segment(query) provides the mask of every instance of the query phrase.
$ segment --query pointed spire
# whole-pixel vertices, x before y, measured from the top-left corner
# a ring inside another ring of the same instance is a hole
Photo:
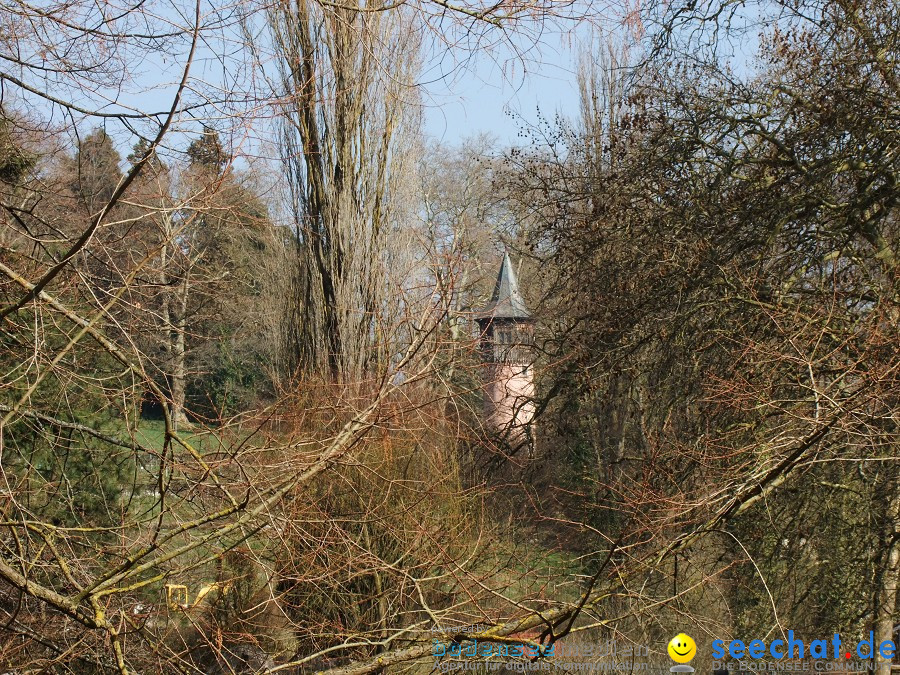
[[[531,315],[526,306],[519,289],[518,283],[511,260],[507,251],[504,256],[490,303],[480,315],[485,318],[530,319]]]

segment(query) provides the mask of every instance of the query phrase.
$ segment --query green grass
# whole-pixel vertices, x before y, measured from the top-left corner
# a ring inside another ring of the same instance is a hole
[[[125,440],[133,437],[135,442],[148,449],[158,451],[162,450],[165,439],[165,423],[161,420],[139,420],[136,430],[123,420],[117,419],[107,421],[100,427],[101,431]],[[201,453],[219,450],[236,440],[236,435],[232,432],[218,434],[201,428],[186,427],[178,431],[178,436]]]
[[[162,448],[165,436],[165,428],[163,420],[141,420],[135,433],[135,440],[141,444],[158,450]]]

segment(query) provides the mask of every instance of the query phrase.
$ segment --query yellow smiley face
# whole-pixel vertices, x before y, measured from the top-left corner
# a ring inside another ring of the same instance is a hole
[[[693,659],[696,654],[696,645],[693,639],[685,633],[680,633],[672,638],[668,645],[668,653],[673,661],[684,664]]]

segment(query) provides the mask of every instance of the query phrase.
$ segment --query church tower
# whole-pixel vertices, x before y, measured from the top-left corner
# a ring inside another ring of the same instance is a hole
[[[503,259],[490,303],[476,318],[480,328],[480,347],[483,375],[484,405],[484,421],[486,428],[500,435],[514,450],[533,443],[533,420],[535,412],[532,345],[534,333],[534,321],[523,300],[508,252]]]

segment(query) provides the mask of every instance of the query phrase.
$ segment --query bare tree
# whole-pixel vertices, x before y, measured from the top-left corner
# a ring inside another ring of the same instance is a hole
[[[284,99],[283,160],[288,173],[298,254],[295,302],[288,329],[289,347],[303,370],[339,376],[359,374],[390,357],[390,352],[378,351],[384,300],[394,289],[387,287],[383,272],[392,265],[390,239],[402,226],[399,200],[405,173],[413,170],[417,125],[414,82],[419,49],[415,21],[406,11],[381,12],[367,6],[353,9],[302,1],[276,4],[271,19],[283,75]]]

